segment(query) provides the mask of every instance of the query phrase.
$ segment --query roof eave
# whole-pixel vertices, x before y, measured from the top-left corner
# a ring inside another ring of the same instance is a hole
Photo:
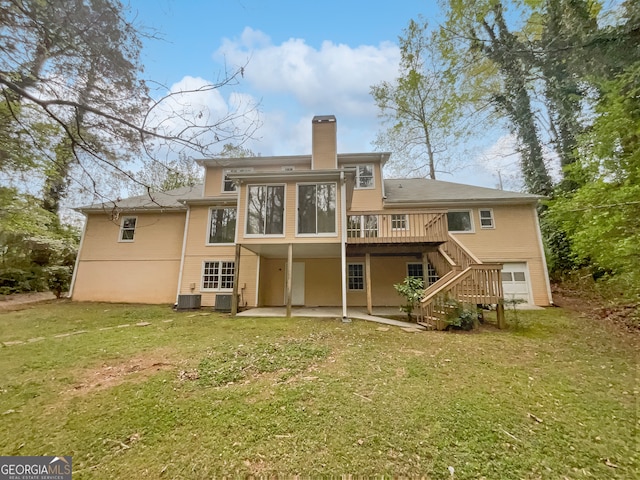
[[[509,204],[536,204],[547,197],[539,196],[526,198],[519,198],[469,199],[453,199],[419,200],[412,201],[402,200],[386,200],[383,202],[385,207],[394,208],[408,208],[438,206],[452,205],[461,206],[478,206],[494,204],[508,205]]]
[[[186,209],[185,205],[167,206],[141,207],[131,207],[116,205],[111,206],[95,207],[77,207],[72,210],[85,214],[94,213],[107,213],[115,211],[122,212],[138,212],[162,213],[168,211],[185,211]]]

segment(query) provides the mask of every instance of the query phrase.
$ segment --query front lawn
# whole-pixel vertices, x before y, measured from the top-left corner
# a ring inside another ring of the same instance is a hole
[[[208,312],[174,313],[168,307],[70,303],[62,300],[0,315],[0,348],[0,455],[73,455],[74,478],[154,478],[193,479],[220,476],[309,476],[349,474],[451,478],[451,468],[456,479],[635,478],[639,468],[637,428],[637,345],[633,337],[622,336],[595,321],[557,309],[518,312],[518,329],[500,331],[489,326],[473,333],[411,332],[361,321],[346,324],[332,319],[232,318]]]

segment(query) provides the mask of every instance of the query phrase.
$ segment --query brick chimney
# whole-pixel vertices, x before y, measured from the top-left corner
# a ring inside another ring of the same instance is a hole
[[[323,115],[312,118],[312,169],[316,170],[327,169],[337,169],[337,124],[335,115]]]

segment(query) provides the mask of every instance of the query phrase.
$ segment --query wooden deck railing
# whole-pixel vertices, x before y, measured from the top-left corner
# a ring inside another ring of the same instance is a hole
[[[463,304],[477,305],[482,304],[500,304],[503,300],[503,294],[501,278],[502,264],[473,264],[462,270],[455,267],[441,279],[429,287],[420,303],[420,309],[418,322],[436,328],[442,328],[447,319],[448,309],[451,299]]]
[[[426,243],[442,243],[448,240],[446,211],[432,211],[430,212],[401,212],[397,213],[379,212],[361,212],[349,214],[347,220],[347,244],[401,243],[421,242]]]
[[[447,237],[447,241],[440,246],[441,253],[443,253],[451,259],[455,264],[464,268],[474,264],[481,264],[482,262],[460,242],[455,236],[448,234]]]

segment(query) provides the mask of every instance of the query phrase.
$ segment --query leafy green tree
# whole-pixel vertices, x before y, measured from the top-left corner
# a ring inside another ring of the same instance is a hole
[[[20,193],[15,189],[0,187],[0,294],[4,294],[27,291],[52,290],[59,296],[69,285],[75,260],[79,236],[77,230],[68,226],[61,226],[56,215],[40,207],[37,199]]]
[[[135,183],[142,183],[123,166],[125,161],[145,155],[152,161],[169,152],[172,158],[185,151],[197,156],[210,156],[220,143],[244,139],[254,131],[255,123],[246,120],[245,114],[253,107],[244,105],[220,117],[212,117],[205,107],[197,111],[189,110],[189,96],[237,83],[243,71],[243,65],[217,82],[182,91],[171,91],[161,98],[152,98],[143,79],[140,59],[141,34],[126,17],[126,11],[120,0],[0,0],[0,170],[5,172],[16,169],[33,168],[46,179],[43,185],[43,205],[51,211],[57,211],[72,182],[78,183],[101,198],[99,172],[109,171],[114,176]]]
[[[438,171],[445,171],[450,156],[440,155],[447,150],[447,144],[454,141],[462,135],[464,129],[461,122],[456,121],[460,116],[461,101],[457,101],[454,77],[443,72],[443,64],[426,22],[411,20],[399,40],[401,57],[399,77],[393,82],[382,82],[371,87],[371,93],[379,109],[380,116],[388,128],[379,134],[376,143],[379,148],[392,150],[403,163],[405,169],[413,171],[426,171],[430,179],[435,179]]]
[[[597,14],[600,8],[596,2],[584,0],[546,0],[539,15],[533,13],[528,22],[537,24],[541,31],[538,37],[534,37],[533,48],[535,62],[538,66],[544,83],[543,97],[548,114],[551,139],[563,168],[574,163],[577,158],[577,140],[583,129],[580,119],[582,112],[581,103],[587,94],[585,78],[589,72],[584,68],[591,63],[584,58],[584,48],[597,31]],[[577,185],[571,182],[565,182],[564,189],[574,189]]]
[[[619,285],[619,290],[637,301],[640,290],[640,272],[637,267],[640,263],[640,228],[637,221],[640,215],[640,60],[612,80],[604,81],[600,86],[603,93],[595,109],[597,116],[591,129],[581,139],[581,152],[580,163],[575,165],[567,174],[578,177],[577,183],[583,185],[570,194],[556,199],[551,205],[549,216],[566,231],[571,242],[571,252],[577,264],[590,266],[597,276],[605,272],[608,282]]]
[[[551,194],[552,182],[544,160],[543,148],[536,119],[530,90],[532,55],[520,35],[508,26],[503,2],[498,0],[449,0],[445,5],[446,20],[440,31],[440,48],[451,67],[464,74],[466,83],[481,90],[471,97],[477,102],[488,102],[497,113],[507,119],[509,127],[518,140],[518,148],[521,158],[521,167],[526,187],[530,192],[545,195]],[[480,65],[484,68],[481,78],[490,74],[491,80],[485,85],[472,78],[478,75]]]

